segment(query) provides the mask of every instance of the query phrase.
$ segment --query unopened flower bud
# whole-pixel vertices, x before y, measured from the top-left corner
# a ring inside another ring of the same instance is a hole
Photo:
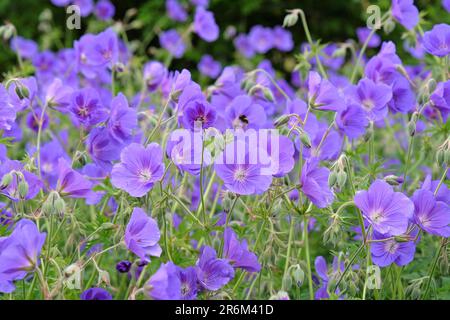
[[[248,79],[243,82],[243,89],[247,92],[248,92],[255,86],[255,82],[251,79]]]
[[[19,98],[20,99],[29,98],[29,90],[23,85],[19,83],[18,82],[15,88],[15,92]]]
[[[118,262],[116,266],[116,270],[120,273],[128,273],[131,268],[132,264],[131,262],[127,260],[123,260],[123,261]]]
[[[294,266],[292,272],[292,277],[299,287],[300,286],[303,284],[305,278],[305,274],[301,267],[298,264]]]
[[[410,121],[408,124],[407,129],[408,127],[408,132],[411,137],[415,135],[416,131],[416,122],[414,121]]]
[[[9,173],[5,174],[2,178],[1,183],[1,187],[4,188],[8,187],[12,181],[13,177],[11,173]]]
[[[61,215],[65,213],[66,206],[65,201],[61,198],[60,197],[54,201],[54,207],[55,213]]]
[[[337,183],[339,187],[339,188],[343,188],[345,184],[347,179],[347,176],[346,172],[342,171],[340,171],[339,173],[338,171],[337,178]]]
[[[18,185],[18,190],[19,196],[22,200],[23,199],[27,196],[29,188],[29,187],[28,183],[24,180],[21,180]]]
[[[288,122],[289,124],[290,117],[287,115],[283,115],[279,117],[275,122],[275,127],[278,128],[283,126],[287,124]]]
[[[329,176],[328,181],[329,186],[332,187],[336,184],[337,180],[337,173],[334,171],[332,171]]]
[[[283,27],[289,27],[293,26],[297,23],[298,19],[298,15],[296,12],[292,12],[288,14],[287,14],[284,19],[283,23]]]
[[[268,100],[270,102],[274,102],[275,100],[274,96],[272,92],[269,88],[264,88],[263,90],[263,94],[266,100]]]
[[[301,131],[299,135],[300,140],[305,147],[307,148],[311,148],[311,140],[308,134],[305,131]]]
[[[427,86],[427,90],[429,95],[431,95],[435,90],[437,86],[437,83],[435,79],[432,78],[428,81]]]
[[[286,274],[283,278],[282,280],[283,284],[283,288],[287,290],[289,290],[292,286],[292,280],[290,275],[288,274]]]
[[[444,153],[444,163],[448,168],[450,165],[450,149],[447,149]]]
[[[395,23],[390,17],[383,25],[383,29],[386,34],[390,34],[395,28]]]
[[[444,155],[445,151],[442,149],[438,149],[436,153],[436,158],[437,162],[439,165],[443,165],[445,160],[445,156]]]
[[[393,186],[396,186],[402,183],[403,183],[403,179],[404,178],[393,175],[389,175],[385,177],[384,176],[384,180],[389,184]]]

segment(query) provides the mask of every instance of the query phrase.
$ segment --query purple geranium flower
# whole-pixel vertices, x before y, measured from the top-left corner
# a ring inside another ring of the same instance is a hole
[[[376,83],[371,80],[367,78],[361,79],[356,87],[352,87],[347,90],[350,96],[350,99],[364,110],[365,110],[369,118],[374,121],[381,120],[386,116],[388,112],[388,108],[387,104],[392,98],[392,91],[391,87],[382,83]]]
[[[12,50],[18,54],[23,58],[28,59],[32,59],[38,52],[38,46],[35,41],[27,39],[24,38],[19,36],[16,36],[12,38],[11,42],[11,46]]]
[[[341,110],[345,109],[345,102],[343,98],[338,91],[328,80],[322,79],[320,75],[314,71],[310,71],[307,82],[308,88],[308,99],[311,105],[321,110],[341,111]]]
[[[112,19],[114,16],[115,12],[115,8],[113,4],[108,0],[101,0],[96,3],[95,7],[94,12],[98,19],[106,21]]]
[[[92,12],[94,6],[92,0],[72,0],[72,3],[80,8],[80,14],[82,17],[86,17],[87,16]]]
[[[329,273],[327,262],[322,256],[317,256],[315,260],[315,268],[318,276],[319,276],[321,284],[320,288],[316,291],[315,296],[316,300],[324,299],[328,299],[330,297],[328,293],[328,285],[330,278],[330,273],[342,273],[345,269],[344,262],[342,261],[339,263],[338,257],[333,257],[332,269]],[[339,295],[339,289],[336,289],[335,293]]]
[[[73,88],[69,86],[64,84],[61,79],[55,78],[46,89],[45,96],[45,103],[50,107],[55,108],[63,112],[66,112],[67,107],[71,104],[71,100],[73,91]]]
[[[442,0],[442,5],[446,11],[450,13],[450,0]]]
[[[133,133],[138,127],[137,115],[136,110],[129,107],[128,102],[125,96],[121,92],[116,97],[112,99],[111,104],[111,109],[109,118],[107,124],[108,130],[112,137],[121,143],[129,142],[133,138]]]
[[[431,106],[437,109],[440,113],[444,121],[446,121],[448,116],[450,113],[450,80],[444,82],[439,82],[436,87],[436,88],[430,97],[431,102]]]
[[[418,24],[419,20],[419,12],[417,8],[414,4],[414,0],[392,0],[392,14],[395,19],[408,30],[412,29]]]
[[[214,168],[217,174],[223,181],[225,186],[229,191],[242,195],[261,194],[267,190],[270,186],[272,181],[272,176],[270,170],[265,170],[263,165],[270,163],[270,159],[265,151],[255,146],[251,146],[251,151],[248,144],[239,139],[227,145],[222,153],[218,155]],[[258,157],[257,160],[252,158]]]
[[[204,288],[208,290],[215,291],[219,290],[234,278],[234,269],[225,259],[221,259],[217,258],[216,251],[212,248],[208,246],[203,246],[200,250],[200,255],[196,265],[196,271],[199,283]]]
[[[406,233],[408,226],[408,221],[412,218],[414,210],[414,205],[410,199],[402,193],[394,191],[392,186],[382,180],[377,180],[372,183],[368,190],[358,191],[354,198],[356,206],[362,211],[363,215],[373,227],[374,230],[380,233],[395,236]]]
[[[203,8],[205,7],[197,7],[194,18],[194,25],[193,30],[199,37],[208,42],[212,42],[216,40],[219,36],[219,28],[215,21],[213,13]]]
[[[205,99],[198,99],[190,102],[185,108],[183,112],[182,121],[184,128],[191,130],[198,129],[205,129],[213,126],[216,120],[217,116],[215,108],[208,103]]]
[[[172,20],[182,22],[186,21],[188,16],[186,11],[184,7],[176,0],[167,0],[166,3],[166,10],[168,15]]]
[[[178,300],[182,298],[181,288],[181,283],[179,275],[179,268],[171,262],[165,263],[167,264],[162,264],[156,273],[152,275],[146,285],[147,290],[149,295],[152,299],[159,300]]]
[[[351,104],[343,111],[339,113],[336,119],[336,123],[339,129],[346,135],[351,139],[357,138],[364,134],[365,130],[369,123],[365,112],[359,105]]]
[[[361,44],[365,43],[371,32],[371,29],[370,29],[366,27],[361,27],[356,29],[356,32],[358,40]],[[380,36],[375,33],[374,33],[368,42],[367,45],[368,48],[374,48],[379,46],[381,42],[381,40]]]
[[[152,188],[155,182],[161,180],[165,167],[162,158],[162,150],[158,144],[152,143],[145,147],[137,143],[133,143],[123,149],[120,156],[121,162],[114,165],[111,175],[111,181],[114,186],[127,192],[134,197],[143,197]]]
[[[426,51],[430,54],[440,57],[446,56],[450,54],[450,26],[447,24],[438,24],[433,26],[432,30],[427,32],[423,36],[423,45]]]
[[[381,267],[385,267],[391,265],[393,262],[399,266],[403,266],[409,264],[413,260],[415,252],[415,243],[412,241],[403,242],[399,242],[394,239],[390,238],[389,235],[384,235],[374,232],[373,239],[378,241],[371,243],[371,251],[372,259],[373,263]],[[387,239],[383,241],[379,241],[379,240]]]
[[[119,54],[119,43],[118,36],[112,28],[109,28],[104,31],[96,35],[88,41],[85,50],[86,59],[90,65],[99,67],[100,66],[107,66],[112,67],[114,63],[118,62]]]
[[[233,99],[226,109],[225,112],[230,127],[237,128],[245,129],[249,128],[258,129],[264,126],[266,122],[266,114],[262,106],[253,102],[251,98],[247,95],[239,95]]]
[[[207,148],[203,148],[202,137],[201,133],[194,133],[192,130],[187,136],[185,131],[181,130],[177,130],[172,132],[167,143],[166,154],[180,170],[188,172],[193,175],[199,175],[200,173],[202,161],[203,159],[203,167],[211,165],[211,151]]]
[[[288,52],[292,50],[294,45],[292,36],[291,32],[287,30],[280,26],[276,26],[273,30],[273,38],[274,44],[273,42],[274,47],[281,51]]]
[[[162,32],[159,36],[160,45],[176,58],[180,58],[183,56],[186,49],[186,46],[180,34],[174,29],[171,29],[164,32]]]
[[[62,196],[66,196],[72,198],[85,198],[89,196],[92,191],[91,190],[93,183],[88,180],[81,174],[73,170],[66,160],[63,158],[59,158],[58,163],[58,177],[57,190]]]
[[[181,284],[181,295],[180,300],[192,300],[196,299],[197,295],[198,289],[197,275],[195,267],[188,267],[184,269],[178,267],[178,274]]]
[[[428,233],[444,237],[450,237],[450,207],[447,202],[437,201],[433,193],[433,192],[423,189],[419,189],[414,194],[412,198],[415,206],[414,217],[414,221],[424,230]]]
[[[7,130],[11,130],[16,118],[16,112],[13,106],[9,103],[9,99],[8,94],[4,86],[0,84],[0,129]]]
[[[0,166],[0,180],[3,179],[6,174],[12,175],[12,178],[10,182],[7,186],[3,185],[0,186],[0,194],[2,194],[14,201],[18,201],[20,198],[28,200],[34,198],[39,192],[43,187],[43,183],[37,176],[30,172],[26,170],[21,162],[14,160],[4,159]],[[19,184],[26,183],[28,187],[27,191],[25,195],[19,195]]]
[[[255,55],[255,51],[250,41],[248,36],[244,34],[239,34],[234,40],[233,42],[236,48],[244,57],[249,58],[253,57]]]
[[[104,121],[107,119],[107,109],[102,106],[98,92],[94,89],[90,88],[85,88],[80,90],[73,93],[71,101],[70,110],[77,120],[85,126],[89,127]]]
[[[13,281],[24,279],[27,274],[34,271],[39,265],[39,257],[46,238],[46,233],[40,233],[34,222],[26,219],[23,219],[16,223],[15,227],[11,235],[5,238],[0,238],[0,292],[9,293],[15,290]]]
[[[248,246],[246,241],[244,239],[241,243],[238,239],[233,229],[228,227],[224,232],[224,248],[223,254],[224,258],[229,260],[231,265],[235,268],[240,268],[245,270],[249,272],[258,272],[261,270],[261,266],[256,255],[248,250]]]
[[[308,198],[313,204],[320,208],[323,208],[331,205],[334,200],[334,195],[330,188],[328,183],[328,179],[330,172],[328,168],[323,167],[319,167],[319,160],[316,158],[310,158],[304,163],[301,174],[300,181],[301,186],[301,190]]]
[[[118,159],[121,149],[124,147],[114,139],[110,134],[107,128],[103,127],[98,127],[91,130],[86,141],[87,149],[89,154],[96,164],[100,166],[103,169],[109,171],[111,168],[111,162]]]
[[[274,40],[273,33],[271,29],[260,25],[257,25],[252,27],[250,31],[248,36],[248,40],[253,47],[256,52],[263,54],[267,53],[269,50],[273,48],[274,44]]]
[[[155,61],[147,62],[144,66],[143,77],[149,91],[155,91],[158,87],[163,81],[167,74],[167,70],[163,64],[159,62]]]
[[[80,297],[81,300],[112,300],[112,295],[106,290],[102,288],[94,287],[89,289],[88,289],[83,292]]]
[[[144,210],[140,208],[134,208],[130,219],[126,227],[124,239],[127,248],[139,257],[142,261],[150,261],[149,256],[153,256],[160,257],[162,250],[158,243],[160,237],[160,233],[157,222],[146,214]]]
[[[215,60],[214,60],[212,56],[207,54],[203,55],[198,65],[198,70],[199,68],[200,73],[204,75],[214,79],[218,77],[222,69],[221,63]]]

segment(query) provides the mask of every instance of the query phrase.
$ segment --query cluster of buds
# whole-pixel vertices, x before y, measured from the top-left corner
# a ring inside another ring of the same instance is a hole
[[[347,165],[347,161],[348,161],[347,157],[343,154],[338,159],[332,166],[331,168],[332,170],[329,176],[329,180],[328,180],[330,188],[336,185],[337,185],[337,187],[341,189],[344,187],[347,180],[347,175],[346,171],[345,171],[348,166]]]
[[[13,196],[22,200],[27,196],[29,190],[29,186],[22,172],[14,170],[11,171],[3,176],[1,181],[0,190],[3,190],[8,188],[9,187],[13,187]]]
[[[450,166],[450,138],[446,138],[448,139],[440,146],[439,146],[437,151],[436,154],[437,161],[439,165],[444,165],[448,167]]]
[[[49,195],[44,203],[42,207],[42,214],[47,215],[51,215],[55,214],[60,215],[64,214],[66,206],[64,200],[62,199],[57,191],[51,191]]]
[[[286,290],[290,290],[294,284],[299,287],[303,284],[305,277],[305,273],[302,268],[299,264],[294,265],[290,266],[283,279],[283,288]]]

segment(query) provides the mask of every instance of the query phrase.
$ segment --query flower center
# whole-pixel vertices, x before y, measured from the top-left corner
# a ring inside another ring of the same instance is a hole
[[[373,109],[374,105],[374,102],[370,99],[366,99],[362,101],[362,103],[364,107],[366,110],[370,110]]]
[[[144,169],[139,172],[139,176],[140,180],[144,182],[148,182],[150,181],[152,177],[152,173],[148,169]]]
[[[374,223],[378,223],[382,222],[383,218],[383,216],[382,211],[376,211],[371,214],[371,218]]]
[[[399,245],[398,243],[392,240],[391,241],[387,241],[385,245],[385,250],[391,254],[395,254],[398,249]]]
[[[245,181],[247,174],[246,170],[243,168],[239,168],[235,171],[234,175],[234,179],[237,181],[241,182]]]

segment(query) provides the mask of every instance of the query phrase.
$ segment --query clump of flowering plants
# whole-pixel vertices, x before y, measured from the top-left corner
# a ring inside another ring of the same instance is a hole
[[[122,20],[114,22],[115,8],[108,0],[92,1],[51,1],[56,6],[78,5],[82,16],[96,15],[95,32],[85,34],[66,47],[53,51],[20,36],[20,28],[6,23],[0,33],[19,61],[0,85],[0,299],[411,299],[450,298],[448,240],[450,233],[450,122],[450,83],[449,79],[450,25],[443,23],[429,25],[411,0],[394,0],[374,27],[357,29],[357,41],[328,43],[312,38],[304,10],[289,10],[282,26],[255,26],[239,35],[229,27],[223,35],[206,1],[166,0],[166,10],[173,27],[157,31],[160,48],[152,48],[150,57],[139,55],[139,49],[128,41],[127,32],[140,23],[129,11]],[[235,44],[237,64],[225,65],[205,51],[197,60],[200,81],[192,70],[172,70],[171,63],[193,49],[193,39],[213,44],[222,35]],[[296,62],[289,79],[275,69],[267,58],[269,50],[295,56]],[[404,33],[404,44],[389,41],[390,32],[397,25]],[[302,30],[308,42],[295,45],[291,32]],[[403,45],[413,65],[403,61],[396,49]],[[444,9],[450,10],[448,1],[443,1]]]

